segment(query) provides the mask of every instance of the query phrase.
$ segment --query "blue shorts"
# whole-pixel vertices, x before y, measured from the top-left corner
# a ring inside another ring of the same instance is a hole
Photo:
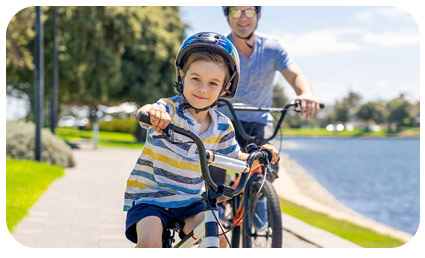
[[[175,222],[182,222],[186,219],[204,211],[206,205],[200,201],[192,204],[188,206],[179,208],[166,208],[158,206],[152,204],[148,204],[144,203],[134,206],[128,210],[127,214],[126,223],[126,232],[125,232],[127,239],[137,244],[137,239],[136,224],[142,219],[149,216],[155,216],[160,218],[164,227],[165,228]]]

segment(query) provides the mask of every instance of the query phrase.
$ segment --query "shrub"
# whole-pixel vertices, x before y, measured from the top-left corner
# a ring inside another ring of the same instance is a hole
[[[10,158],[24,160],[35,160],[35,155],[34,151],[35,147],[35,124],[19,121],[7,121],[6,126],[6,156]],[[71,149],[63,140],[55,136],[47,129],[42,129],[42,146],[41,161],[65,167],[73,167],[75,164]]]
[[[137,119],[133,118],[114,118],[110,121],[100,121],[99,124],[99,130],[101,131],[118,132],[134,134],[136,132],[138,125]],[[90,124],[87,129],[90,130],[92,129],[92,124]]]

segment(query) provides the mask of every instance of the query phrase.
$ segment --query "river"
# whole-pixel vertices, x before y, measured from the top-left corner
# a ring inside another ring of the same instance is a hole
[[[283,141],[288,147],[281,150],[299,163],[321,184],[342,203],[361,214],[382,223],[414,235],[419,225],[420,151],[420,143],[419,138],[298,138],[284,137]]]

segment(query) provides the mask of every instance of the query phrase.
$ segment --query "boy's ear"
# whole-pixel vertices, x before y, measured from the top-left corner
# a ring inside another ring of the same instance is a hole
[[[184,81],[184,72],[181,68],[179,71],[180,78],[183,80],[181,81]]]
[[[229,82],[225,88],[224,87],[225,90],[221,93],[220,97],[221,96],[225,95],[227,90],[230,88],[231,82]]]

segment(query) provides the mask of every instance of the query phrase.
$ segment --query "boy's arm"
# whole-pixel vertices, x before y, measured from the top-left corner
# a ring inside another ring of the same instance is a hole
[[[244,153],[241,152],[238,156],[238,159],[244,160],[248,160],[247,159],[249,155],[250,154]],[[261,165],[258,160],[255,160],[252,165],[251,170],[253,170],[261,166]]]

